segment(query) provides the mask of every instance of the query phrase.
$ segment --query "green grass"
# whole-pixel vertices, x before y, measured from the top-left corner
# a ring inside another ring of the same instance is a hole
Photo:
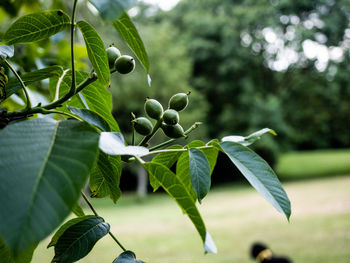
[[[282,180],[291,179],[302,179],[314,177],[321,177],[335,175],[350,174],[350,150],[348,149],[346,150],[323,150],[311,151],[295,152],[289,153],[282,155],[279,161],[276,169],[279,176]]]
[[[350,176],[344,176],[285,183],[284,185],[292,203],[292,215],[290,223],[251,188],[243,186],[234,186],[215,189],[204,199],[200,209],[209,230],[218,247],[219,251],[218,255],[204,255],[200,239],[195,229],[187,217],[183,215],[175,202],[165,195],[153,194],[144,202],[136,202],[134,196],[124,196],[118,205],[113,205],[109,200],[94,201],[98,212],[111,224],[111,229],[127,249],[135,251],[139,258],[146,262],[159,263],[210,263],[214,262],[223,263],[239,262],[244,263],[254,262],[248,255],[250,245],[255,241],[267,242],[275,253],[289,255],[296,263],[348,263],[350,256],[350,207],[349,196]],[[111,262],[121,251],[109,236],[105,236],[94,248],[90,255],[78,262],[84,263]],[[34,263],[49,263],[53,256],[53,248],[46,249],[49,238],[38,247],[33,259]]]

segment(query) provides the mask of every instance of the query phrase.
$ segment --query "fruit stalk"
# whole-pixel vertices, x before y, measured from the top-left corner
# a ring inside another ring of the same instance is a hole
[[[148,142],[151,139],[161,126],[162,123],[162,119],[158,120],[153,129],[151,134],[144,137],[142,141],[140,142],[139,146],[145,146]]]

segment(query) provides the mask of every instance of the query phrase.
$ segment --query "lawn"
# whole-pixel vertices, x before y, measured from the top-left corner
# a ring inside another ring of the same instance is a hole
[[[284,184],[286,190],[292,202],[292,215],[290,223],[251,188],[245,185],[233,186],[227,186],[215,189],[207,196],[200,208],[208,229],[217,244],[219,251],[218,255],[204,255],[200,238],[189,220],[169,197],[161,194],[151,194],[145,202],[136,202],[135,196],[124,196],[117,206],[103,200],[94,202],[100,214],[104,216],[107,222],[111,223],[111,229],[117,236],[127,249],[133,250],[141,260],[151,263],[210,263],[214,262],[223,263],[230,263],[234,262],[245,263],[254,262],[248,255],[250,245],[255,241],[267,242],[275,253],[288,255],[297,263],[348,263],[350,258],[350,198],[349,194],[350,176],[315,179],[306,181],[288,182]],[[105,236],[94,248],[91,254],[78,262],[91,263],[111,262],[121,251],[109,236]],[[53,256],[53,248],[47,249],[48,238],[38,248],[33,258],[33,263],[45,263],[50,262]]]
[[[320,150],[310,151],[294,152],[283,154],[279,160],[278,164],[276,169],[279,176],[282,180],[297,179],[302,179],[314,177],[322,177],[331,175],[335,175],[350,174],[350,149],[342,149],[340,150]]]

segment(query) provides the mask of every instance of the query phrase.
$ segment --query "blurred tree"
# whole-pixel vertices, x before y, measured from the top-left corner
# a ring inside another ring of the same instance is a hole
[[[247,0],[242,1],[222,0],[195,0],[191,1],[181,1],[172,11],[156,16],[155,21],[171,21],[185,39],[193,65],[193,72],[191,83],[195,89],[204,94],[209,104],[207,119],[210,138],[235,133],[248,133],[264,126],[276,129],[279,135],[277,142],[284,149],[296,148],[305,149],[332,147],[348,147],[350,143],[350,133],[349,129],[350,115],[346,113],[348,109],[350,76],[348,69],[350,28],[349,30],[350,1],[268,0],[257,1]],[[322,136],[323,140],[316,139],[315,133]],[[276,149],[275,145],[270,144],[269,149]]]

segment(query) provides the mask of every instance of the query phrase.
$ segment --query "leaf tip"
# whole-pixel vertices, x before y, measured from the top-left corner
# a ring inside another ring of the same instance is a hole
[[[218,251],[216,246],[210,234],[208,233],[210,232],[206,232],[206,235],[204,245],[204,249],[206,254],[208,253],[217,254]]]

